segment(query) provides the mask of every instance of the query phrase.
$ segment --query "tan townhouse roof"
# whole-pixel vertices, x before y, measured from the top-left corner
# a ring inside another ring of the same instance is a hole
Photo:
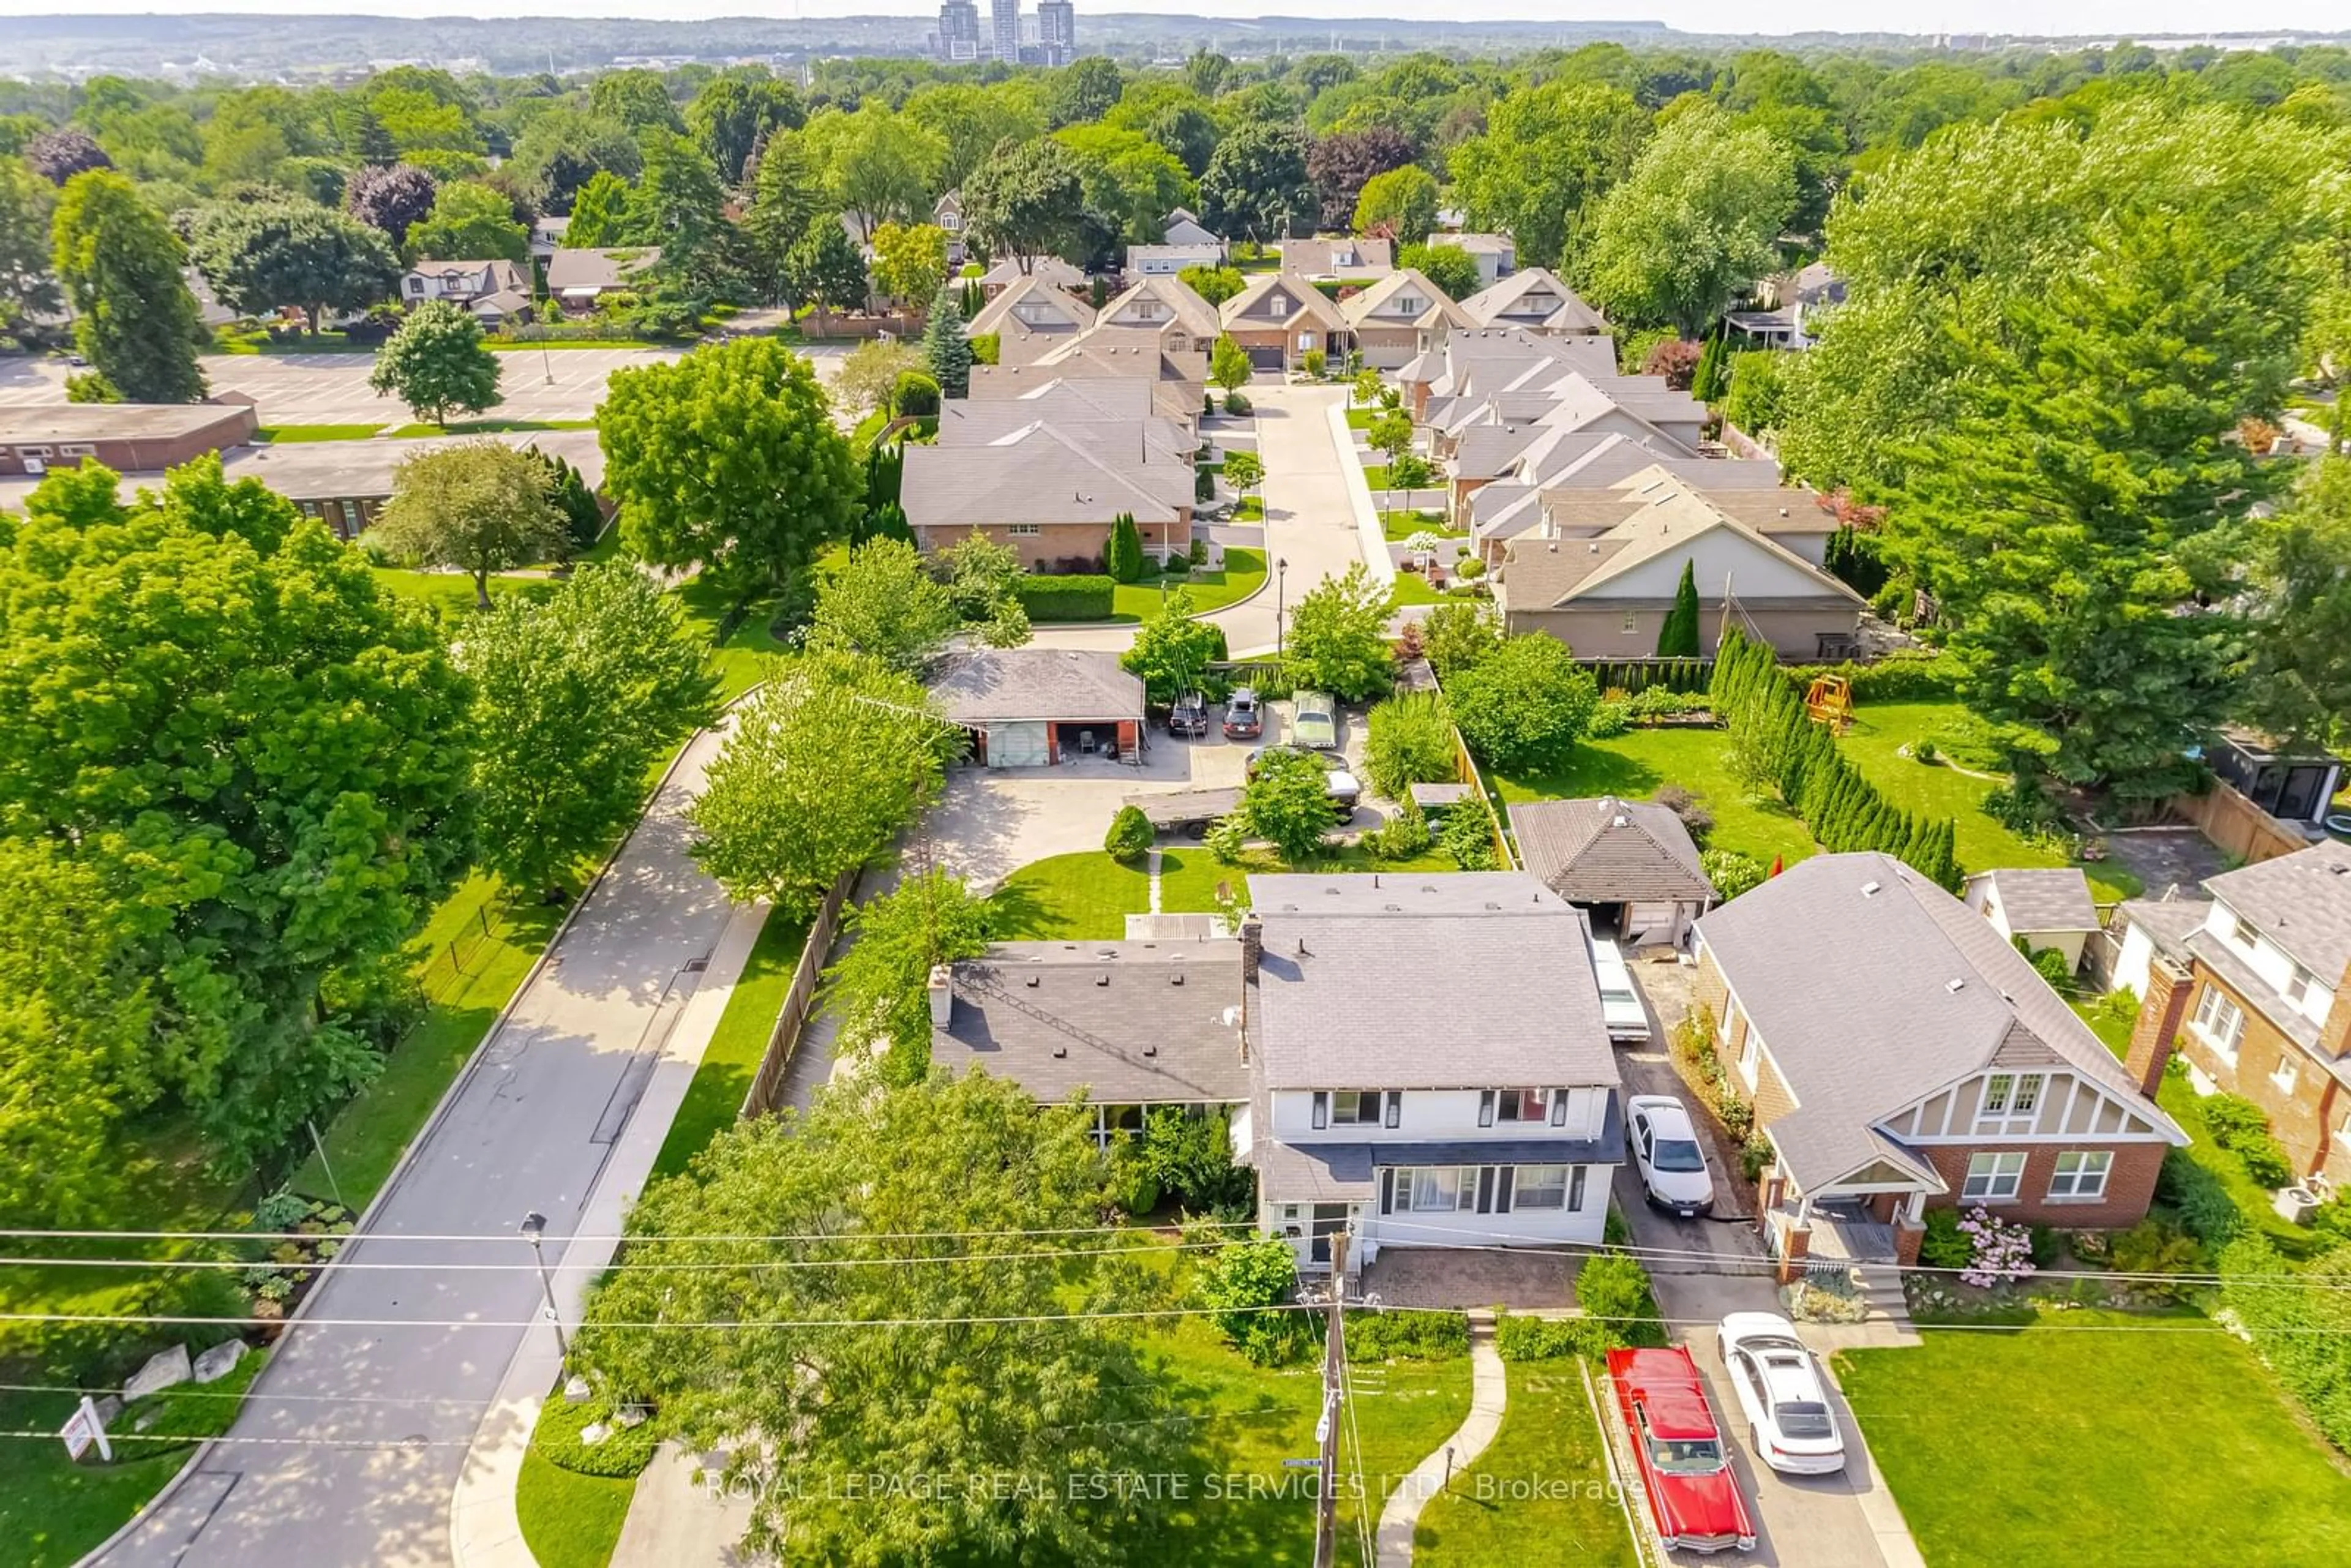
[[[1834,599],[1858,606],[1865,601],[1849,586],[1762,534],[1709,506],[1702,492],[1682,481],[1674,479],[1630,518],[1594,537],[1556,539],[1521,537],[1510,543],[1501,571],[1508,601],[1517,609],[1560,608],[1595,592],[1640,564],[1690,548],[1709,533],[1729,532],[1807,586],[1807,599]]]
[[[1404,268],[1387,275],[1357,293],[1336,301],[1337,308],[1347,325],[1358,330],[1384,326],[1411,327],[1419,329],[1469,328],[1474,323],[1446,294],[1416,269]],[[1417,308],[1404,308],[1398,301],[1418,301]]]
[[[1324,331],[1345,330],[1346,322],[1335,304],[1311,285],[1296,277],[1281,274],[1257,274],[1244,289],[1217,307],[1222,329],[1285,328],[1304,318]],[[1283,315],[1269,314],[1267,304],[1277,299],[1289,301]]]
[[[1610,330],[1605,318],[1548,269],[1535,266],[1510,274],[1461,302],[1463,309],[1480,326],[1531,324],[1553,334],[1602,334]],[[1557,296],[1557,303],[1539,307],[1529,302],[1529,296]]]
[[[658,263],[663,253],[657,246],[634,247],[558,248],[548,261],[548,287],[555,295],[620,288],[635,274]]]

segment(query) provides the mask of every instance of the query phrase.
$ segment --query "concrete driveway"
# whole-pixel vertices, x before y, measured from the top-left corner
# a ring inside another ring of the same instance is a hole
[[[1714,1217],[1684,1220],[1650,1207],[1630,1154],[1616,1174],[1614,1192],[1675,1341],[1688,1345],[1704,1377],[1745,1492],[1755,1506],[1761,1535],[1750,1561],[1792,1568],[1925,1568],[1832,1375],[1829,1394],[1848,1449],[1845,1470],[1829,1477],[1785,1477],[1759,1463],[1725,1373],[1713,1325],[1732,1311],[1783,1312],[1763,1244],[1750,1218],[1753,1204],[1728,1148],[1716,1137],[1700,1137],[1718,1199]],[[1687,1012],[1691,970],[1677,964],[1635,960],[1630,967],[1651,1016],[1652,1040],[1645,1046],[1617,1050],[1624,1094],[1669,1094],[1687,1103],[1702,1134],[1713,1129],[1667,1056],[1671,1030]],[[1796,1325],[1822,1362],[1854,1331]],[[1670,1560],[1695,1564],[1718,1560],[1681,1552]]]

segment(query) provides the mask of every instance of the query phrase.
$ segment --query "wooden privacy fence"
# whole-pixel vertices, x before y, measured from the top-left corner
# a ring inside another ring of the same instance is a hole
[[[2216,779],[2203,795],[2177,795],[2170,802],[2170,810],[2199,829],[2210,841],[2225,853],[2247,865],[2305,849],[2311,841],[2263,810],[2227,782]]]
[[[806,936],[784,1003],[738,1116],[740,1120],[771,1113],[777,1109],[782,1082],[815,1002],[817,988],[830,953],[842,908],[852,894],[858,875],[854,869],[839,878],[821,904]]]

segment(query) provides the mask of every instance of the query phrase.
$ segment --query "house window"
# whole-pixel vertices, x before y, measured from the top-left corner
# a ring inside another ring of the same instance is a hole
[[[2051,1201],[2093,1201],[2103,1197],[2113,1157],[2109,1151],[2068,1151],[2058,1155],[2048,1194]]]
[[[960,233],[961,218],[959,214],[949,212],[939,214],[939,227],[950,234]]]
[[[1278,295],[1269,296],[1266,304],[1266,313],[1270,316],[1278,319],[1285,318],[1289,311],[1290,302],[1287,298]]]
[[[1751,1090],[1756,1084],[1760,1064],[1760,1038],[1750,1024],[1742,1044],[1739,1061],[1740,1073]]]
[[[1473,1207],[1476,1187],[1468,1167],[1400,1167],[1393,1172],[1394,1209],[1400,1212],[1451,1212]]]
[[[1034,523],[1019,524],[1008,524],[1007,530],[1008,536],[1016,538],[1030,538],[1039,537],[1041,532],[1041,526]]]
[[[1375,1125],[1382,1121],[1383,1092],[1336,1092],[1332,1095],[1331,1122],[1343,1125]]]
[[[1572,1168],[1566,1204],[1566,1209],[1580,1213],[1585,1206],[1588,1167],[1578,1166]]]
[[[1522,1209],[1560,1209],[1566,1207],[1569,1166],[1561,1165],[1522,1166],[1516,1168],[1514,1207]]]
[[[2235,919],[2232,930],[2232,939],[2249,952],[2256,951],[2259,945],[2259,934],[2257,928],[2248,920],[2241,916]]]
[[[59,457],[90,457],[95,455],[96,446],[89,444],[65,444],[57,448]]]
[[[2023,1152],[1981,1153],[1971,1156],[1960,1196],[1963,1202],[1993,1203],[2013,1201],[2018,1194],[2026,1157]]]
[[[2045,1075],[2039,1073],[1993,1073],[1986,1081],[1984,1094],[1976,1117],[1977,1131],[2030,1131],[2041,1099]]]
[[[2231,1067],[2235,1066],[2244,1022],[2243,1013],[2233,999],[2215,986],[2207,984],[2190,1022],[2200,1037]]]
[[[2281,1054],[2278,1063],[2270,1076],[2272,1082],[2281,1094],[2289,1097],[2293,1095],[2298,1083],[2298,1069],[2294,1061],[2288,1056]]]
[[[2286,1001],[2297,1007],[2304,1005],[2315,982],[2314,977],[2309,971],[2299,965],[2295,965],[2283,992]]]
[[[1624,615],[1622,621],[1622,632],[1626,634],[1636,634],[1639,629],[1638,617],[1636,612],[1628,611]]]
[[[420,277],[413,276],[406,280],[408,293],[413,296],[419,296],[423,294],[424,289],[424,281]]]
[[[1507,1123],[1541,1123],[1546,1119],[1548,1107],[1547,1091],[1540,1089],[1502,1090],[1497,1096],[1499,1120]]]

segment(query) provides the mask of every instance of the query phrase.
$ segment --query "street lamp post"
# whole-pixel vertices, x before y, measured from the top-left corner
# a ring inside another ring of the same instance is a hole
[[[1276,562],[1277,579],[1277,660],[1280,660],[1284,655],[1285,645],[1286,601],[1286,558],[1278,558]]]
[[[543,1214],[531,1210],[521,1222],[520,1230],[532,1248],[548,1314],[554,1326],[561,1358],[568,1363],[569,1356],[568,1341],[564,1332],[544,1258],[542,1240],[547,1220]]]

